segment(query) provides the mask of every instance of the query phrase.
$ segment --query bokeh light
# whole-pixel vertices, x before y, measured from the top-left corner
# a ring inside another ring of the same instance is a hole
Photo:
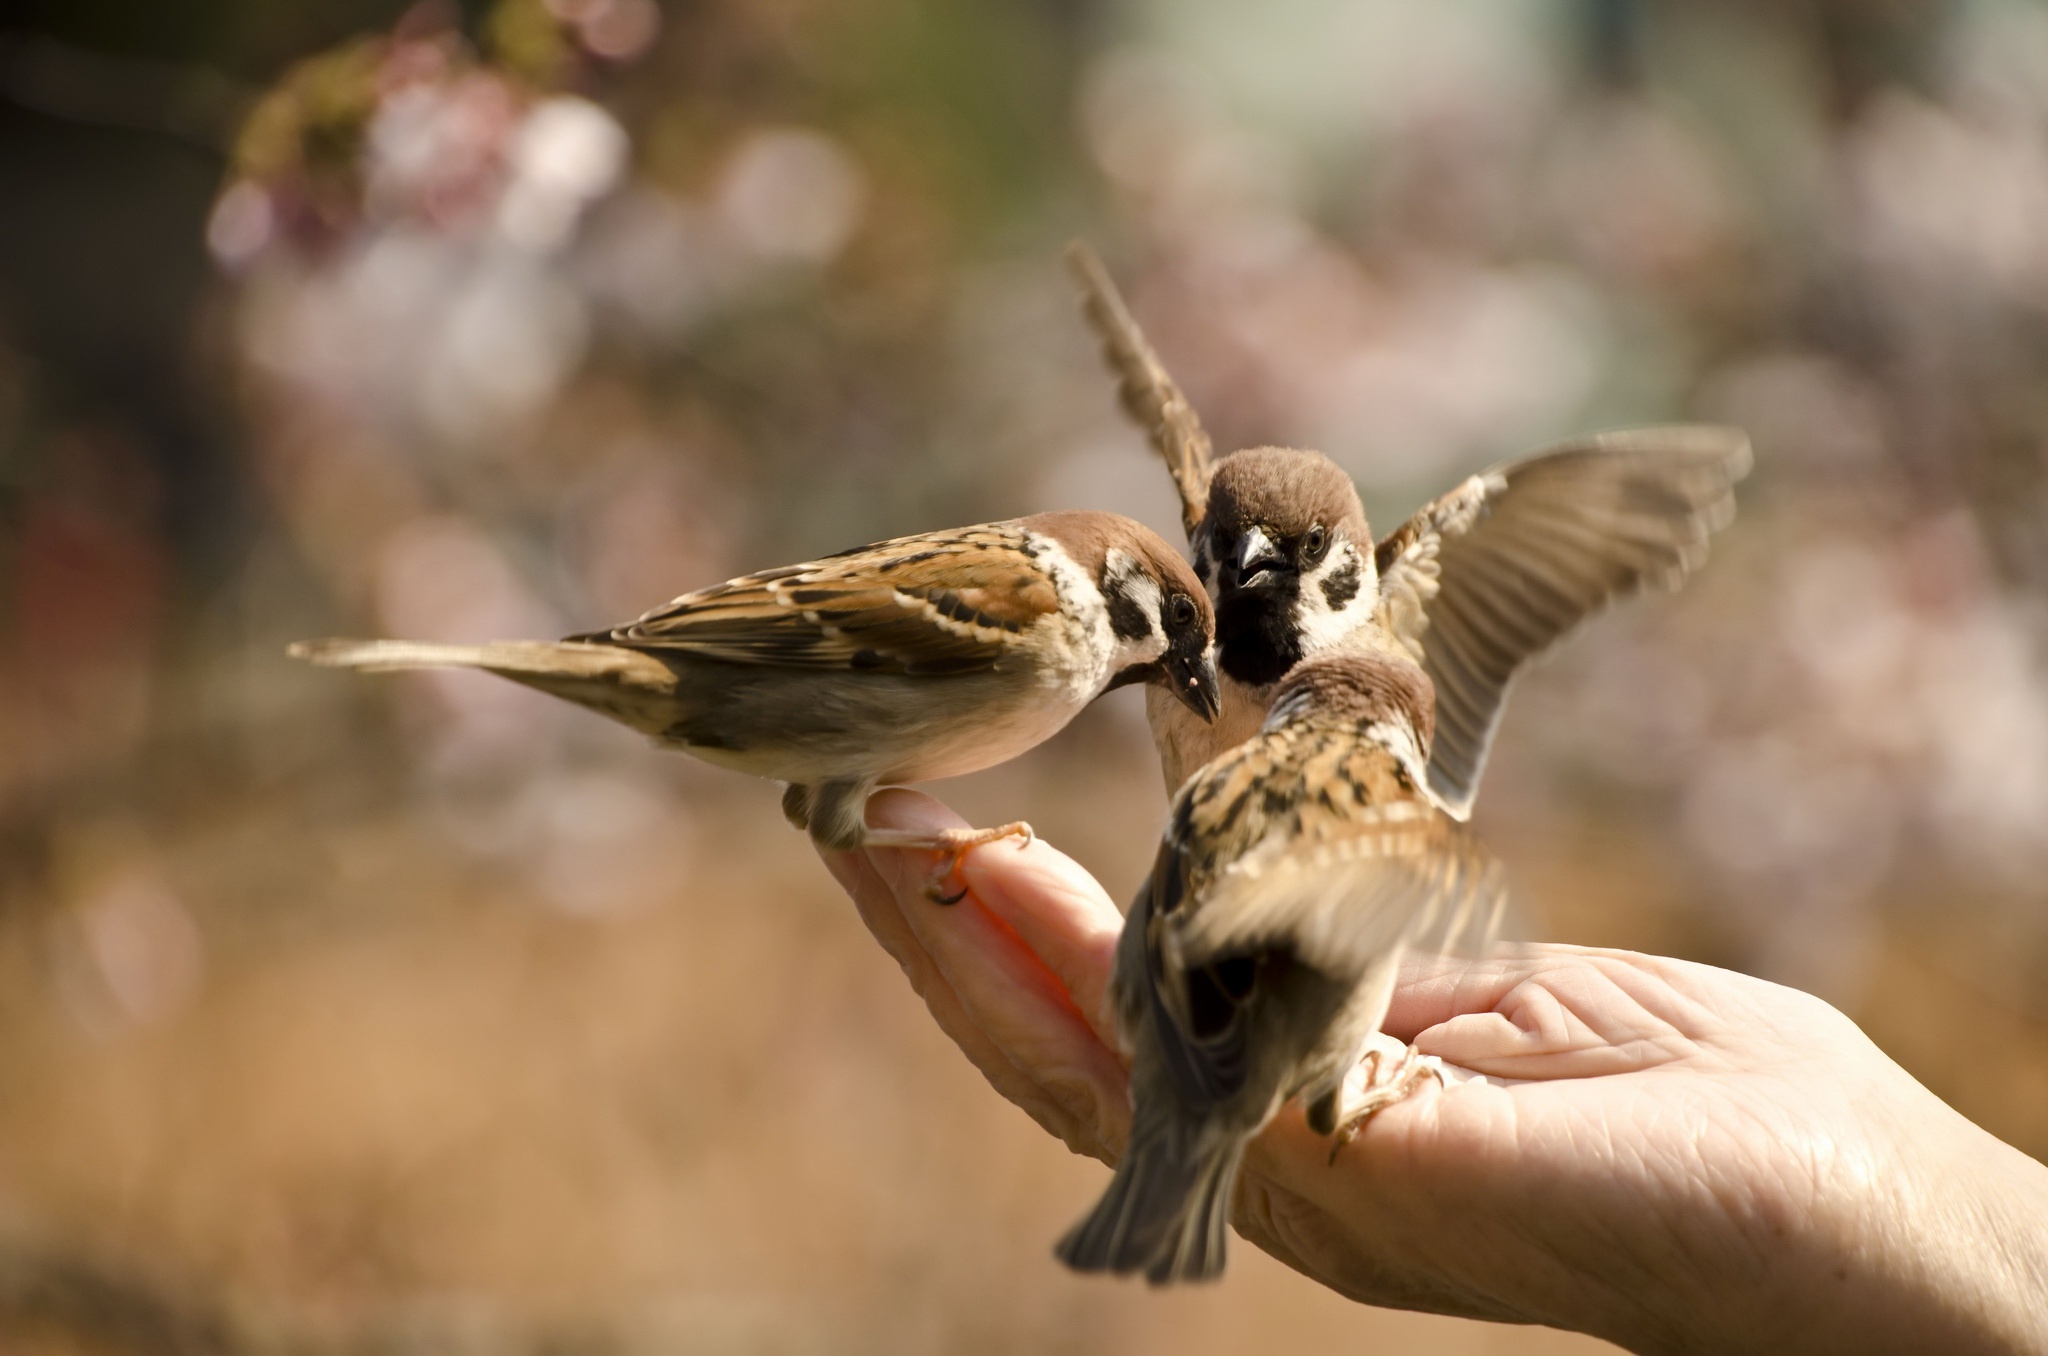
[[[1102,1179],[994,1096],[937,1033],[761,785],[659,751],[598,719],[475,674],[366,679],[291,665],[283,646],[306,635],[548,636],[612,623],[726,575],[898,533],[1063,507],[1111,508],[1178,531],[1168,481],[1119,414],[1059,258],[1070,235],[1094,240],[1220,445],[1308,444],[1350,469],[1381,529],[1476,468],[1571,433],[1684,418],[1743,424],[1758,453],[1737,520],[1688,588],[1600,618],[1518,687],[1477,818],[1513,877],[1521,935],[1683,954],[1809,988],[1843,1007],[1929,1087],[2030,1154],[2048,1154],[2048,139],[2048,11],[2027,0],[1823,3],[1097,0],[1035,7],[917,0],[506,0],[469,5],[266,1],[169,15],[48,13],[0,42],[0,1348],[30,1352],[1218,1351],[1325,1342],[1479,1352],[1595,1349],[1583,1339],[1357,1309],[1240,1248],[1223,1288],[1170,1297],[1067,1277],[1048,1253]],[[1118,693],[1031,756],[939,791],[979,822],[1025,817],[1128,897],[1165,810],[1138,702]]]

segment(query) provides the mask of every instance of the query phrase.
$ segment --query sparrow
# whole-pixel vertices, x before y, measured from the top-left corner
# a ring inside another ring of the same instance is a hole
[[[1429,768],[1430,785],[1454,818],[1468,817],[1511,684],[1523,667],[1590,616],[1645,587],[1675,588],[1705,561],[1709,536],[1733,519],[1733,488],[1751,468],[1749,439],[1736,428],[1690,425],[1613,432],[1571,441],[1473,475],[1375,543],[1353,482],[1333,461],[1313,451],[1263,446],[1216,459],[1197,415],[1151,348],[1095,254],[1077,243],[1069,256],[1084,291],[1083,310],[1102,343],[1127,413],[1146,431],[1177,485],[1192,562],[1215,606],[1222,703],[1219,718],[1198,726],[1148,695],[1147,707],[1169,793],[1195,768],[1257,731],[1278,680],[1303,658],[1354,642],[1414,658],[1435,687],[1440,726]]]
[[[1128,1147],[1101,1202],[1058,1244],[1057,1255],[1077,1271],[1144,1272],[1154,1285],[1213,1279],[1223,1269],[1226,1225],[1244,1148],[1291,1097],[1302,1101],[1310,1129],[1326,1137],[1355,1128],[1340,1116],[1345,1080],[1379,1036],[1404,949],[1485,944],[1505,898],[1498,864],[1438,802],[1426,780],[1434,716],[1431,682],[1418,665],[1397,653],[1337,650],[1306,658],[1275,687],[1268,715],[1255,735],[1198,770],[1178,792],[1150,875],[1129,913],[1117,947],[1109,992],[1118,1035],[1131,1057],[1132,1130]]]
[[[471,645],[336,639],[300,642],[289,653],[318,665],[377,671],[438,667],[477,667],[592,709],[715,765],[785,782],[784,813],[823,848],[906,847],[945,853],[942,881],[969,847],[1031,830],[1024,823],[927,835],[869,829],[864,818],[865,799],[879,785],[953,777],[999,764],[1046,740],[1107,689],[1137,682],[1159,685],[1203,721],[1218,713],[1211,603],[1186,561],[1150,529],[1118,514],[1070,511],[899,538],[745,576],[677,598],[628,624],[555,642],[511,641]]]

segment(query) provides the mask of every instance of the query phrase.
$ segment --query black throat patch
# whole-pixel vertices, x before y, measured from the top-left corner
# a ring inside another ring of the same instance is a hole
[[[1278,681],[1303,657],[1300,640],[1292,620],[1300,586],[1298,577],[1289,576],[1281,585],[1267,592],[1226,592],[1218,604],[1216,632],[1219,667],[1232,678],[1247,685],[1261,687]]]

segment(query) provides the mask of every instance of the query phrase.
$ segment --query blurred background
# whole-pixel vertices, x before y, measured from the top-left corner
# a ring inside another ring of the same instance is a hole
[[[289,664],[283,646],[305,635],[547,636],[626,619],[688,587],[879,537],[1063,506],[1119,509],[1178,534],[1168,482],[1119,415],[1059,259],[1070,236],[1096,241],[1219,443],[1319,446],[1352,470],[1382,528],[1484,463],[1591,429],[1685,417],[1741,423],[1758,449],[1739,520],[1688,590],[1601,619],[1520,687],[1478,817],[1514,877],[1525,935],[1686,955],[1806,987],[1843,1006],[1923,1082],[2028,1153],[2048,1154],[2048,15],[2038,0],[1574,0],[1538,7],[1501,0],[1058,0],[512,0],[408,7],[382,0],[13,4],[0,34],[0,1348],[31,1353],[1183,1352],[1369,1341],[1449,1352],[1591,1351],[1580,1338],[1357,1309],[1240,1247],[1222,1287],[1172,1297],[1064,1275],[1048,1248],[1104,1180],[995,1097],[945,1042],[776,807],[776,789],[659,752],[598,718],[477,676],[366,679]],[[979,823],[1025,816],[1127,898],[1165,809],[1135,694],[1123,692],[1029,757],[942,791]]]

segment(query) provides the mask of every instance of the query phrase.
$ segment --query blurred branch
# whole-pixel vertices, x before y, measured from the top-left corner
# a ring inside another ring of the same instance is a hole
[[[0,32],[0,98],[32,111],[63,120],[165,134],[222,157],[229,153],[235,127],[254,98],[254,91],[212,69],[91,51],[41,35]]]

